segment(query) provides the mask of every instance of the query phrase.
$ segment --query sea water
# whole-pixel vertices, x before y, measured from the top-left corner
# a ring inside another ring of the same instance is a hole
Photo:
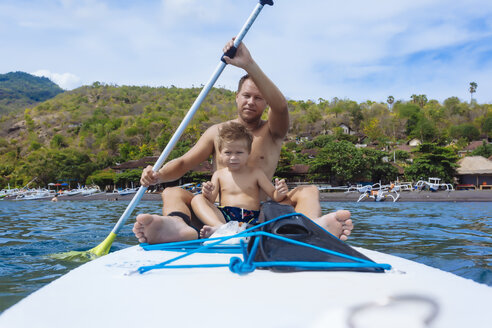
[[[492,286],[492,203],[375,203],[323,202],[323,213],[339,209],[349,209],[352,213],[355,227],[348,244],[387,253],[429,265],[487,285]],[[38,200],[34,201],[0,201],[0,313],[31,293],[81,264],[49,258],[49,254],[76,250],[86,250],[98,245],[109,233],[129,203],[121,201],[60,201],[56,203]],[[112,252],[138,243],[131,231],[134,214],[120,232],[111,249]],[[141,201],[134,213],[159,213],[161,203],[152,201]]]

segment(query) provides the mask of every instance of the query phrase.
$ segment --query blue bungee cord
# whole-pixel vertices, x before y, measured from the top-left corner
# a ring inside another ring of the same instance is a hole
[[[237,234],[230,236],[214,238],[209,238],[207,244],[203,244],[203,241],[197,240],[154,245],[142,244],[141,246],[146,250],[154,250],[185,251],[185,253],[156,265],[144,266],[139,267],[137,271],[142,274],[148,271],[156,269],[205,268],[228,267],[232,273],[245,274],[252,272],[257,268],[261,268],[285,266],[293,266],[304,269],[341,268],[380,268],[386,270],[390,270],[392,265],[375,263],[371,261],[359,258],[295,240],[287,238],[263,231],[254,231],[266,225],[291,216],[305,216],[300,213],[289,213],[255,226]],[[344,262],[340,263],[307,261],[286,261],[254,262],[261,237],[268,237],[278,239],[285,242],[309,248],[354,261],[350,263]],[[231,257],[229,264],[200,264],[178,265],[171,265],[171,263],[196,253],[220,253],[243,254],[243,261],[238,257]],[[246,238],[249,237],[256,237],[248,255],[247,244],[241,239],[239,245],[220,245],[224,242],[233,238]]]
[[[196,253],[217,253],[218,245],[232,238],[240,238],[252,236],[251,232],[266,225],[287,217],[293,216],[293,215],[298,213],[290,213],[278,217],[255,226],[237,234],[230,236],[211,238],[207,239],[209,243],[205,244],[200,240],[196,240],[153,245],[143,244],[142,247],[146,250],[152,249],[157,250],[186,251],[186,253],[159,264],[139,267],[137,270],[141,274],[154,269],[173,268],[185,268],[208,267],[204,264],[196,265],[188,265],[170,266],[169,264],[178,260]],[[237,249],[244,254],[246,254],[241,244]],[[213,267],[221,267],[228,266],[228,264],[224,264],[222,265],[218,264]]]

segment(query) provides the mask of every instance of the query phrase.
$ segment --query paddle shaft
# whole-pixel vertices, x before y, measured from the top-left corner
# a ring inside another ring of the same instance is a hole
[[[152,170],[156,172],[160,169],[171,152],[196,112],[224,69],[227,64],[221,59],[213,74],[207,83],[203,88],[181,123],[154,165]],[[143,196],[148,187],[141,186],[123,213],[114,227],[112,233],[117,234],[121,229]],[[265,4],[273,5],[273,1],[260,1],[255,8],[235,39],[234,42],[234,49],[238,49],[237,48],[261,11]],[[234,55],[235,51],[232,53],[227,53],[227,55]]]

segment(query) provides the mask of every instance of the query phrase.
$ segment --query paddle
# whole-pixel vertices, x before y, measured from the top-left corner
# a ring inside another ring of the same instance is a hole
[[[257,17],[265,4],[273,6],[273,0],[260,0],[250,16],[234,40],[234,46],[229,51],[222,55],[221,59],[211,78],[203,88],[181,123],[154,165],[152,171],[157,172],[161,167],[174,147],[203,101],[215,83],[227,64],[222,57],[227,56],[231,58],[235,55],[237,48]],[[116,236],[123,226],[141,199],[148,187],[141,186],[112,230],[105,240],[97,246],[87,251],[73,251],[64,253],[54,254],[50,257],[66,260],[82,261],[89,260],[108,254],[111,246]]]

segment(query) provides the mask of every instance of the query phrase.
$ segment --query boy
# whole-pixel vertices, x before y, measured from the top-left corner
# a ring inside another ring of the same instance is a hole
[[[191,202],[192,209],[198,218],[205,224],[200,233],[200,238],[208,238],[222,225],[230,221],[236,221],[253,224],[258,222],[260,203],[260,192],[262,191],[275,201],[280,202],[285,198],[288,192],[288,188],[284,180],[275,180],[275,188],[261,169],[247,166],[248,157],[251,151],[251,146],[253,138],[244,125],[232,121],[222,125],[217,139],[220,161],[224,167],[216,171],[213,175],[211,181],[205,182],[202,188],[202,194],[195,196]],[[219,195],[219,207],[213,205]]]

